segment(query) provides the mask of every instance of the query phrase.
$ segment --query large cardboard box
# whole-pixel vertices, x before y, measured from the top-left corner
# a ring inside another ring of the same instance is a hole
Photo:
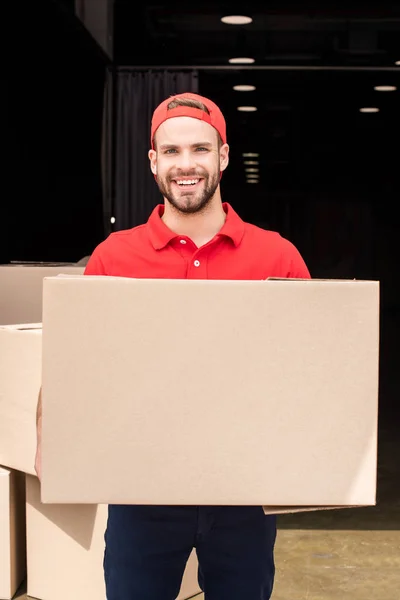
[[[36,324],[28,324],[0,326],[0,464],[15,469],[28,473],[35,474],[34,466],[36,447],[36,411],[39,391],[41,383],[42,347],[42,336],[41,323]]]
[[[76,275],[82,274],[85,267],[81,265],[49,264],[38,265],[22,264],[7,264],[5,265],[0,265],[0,325],[23,323],[33,323],[42,321],[42,287],[44,277],[57,275],[62,273]]]
[[[25,530],[25,483],[23,474],[18,472],[0,467],[0,600],[11,600],[26,576],[26,553]]]
[[[107,518],[107,507],[103,505],[57,505],[42,504],[40,500],[40,484],[35,476],[26,477],[27,558],[27,595],[42,600],[105,600],[105,591],[103,570],[104,536]],[[200,592],[197,580],[197,558],[194,551],[188,561],[182,584],[179,600],[189,598]]]
[[[375,505],[376,493],[379,327],[379,281],[293,280],[239,281],[158,280],[86,276],[45,278],[44,282],[43,343],[43,397],[42,502],[216,505],[263,505],[267,513],[333,507]]]

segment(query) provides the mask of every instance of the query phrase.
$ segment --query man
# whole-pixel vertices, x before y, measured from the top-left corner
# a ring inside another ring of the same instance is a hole
[[[221,203],[220,176],[228,165],[229,149],[226,138],[226,124],[220,109],[210,100],[189,92],[165,99],[156,109],[151,124],[151,148],[148,153],[151,169],[164,200],[155,208],[146,224],[127,230],[114,232],[94,250],[86,266],[85,274],[153,278],[208,279],[265,279],[270,276],[310,278],[309,271],[295,246],[275,232],[263,230],[242,221],[228,203]],[[192,548],[196,548],[199,564],[199,581],[207,600],[268,600],[271,596],[275,574],[274,547],[276,536],[276,516],[266,516],[261,507],[161,506],[132,506],[110,505],[105,540],[104,569],[107,600],[176,600],[185,566]],[[38,424],[37,469],[40,473],[40,424]]]

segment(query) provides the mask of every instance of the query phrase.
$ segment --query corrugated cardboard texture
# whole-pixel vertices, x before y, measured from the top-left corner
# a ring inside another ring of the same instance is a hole
[[[51,502],[224,505],[258,505],[288,508],[364,505],[375,504],[376,472],[379,321],[379,282],[343,281],[237,281],[139,280],[106,277],[46,278],[44,284],[43,357],[43,469],[42,501]]]
[[[25,515],[25,483],[23,474],[0,467],[0,600],[10,600],[15,594],[25,577],[26,573]]]
[[[0,327],[0,464],[15,469],[28,473],[35,474],[34,466],[36,447],[36,411],[39,391],[41,383],[42,347],[42,337],[41,324],[26,324]]]
[[[107,507],[103,505],[43,505],[40,500],[40,485],[36,477],[27,476],[26,482],[27,492],[27,532],[28,566],[27,591],[28,595],[41,600],[101,600],[105,598],[103,567],[104,539],[107,517]],[[184,600],[200,592],[197,581],[197,559],[194,552],[189,560],[182,584],[179,600]]]
[[[67,274],[78,275],[82,274],[84,270],[84,266],[67,266],[63,265],[45,266],[15,265],[0,265],[0,325],[20,323],[42,322],[42,290],[43,278],[47,276],[52,276],[63,273]]]

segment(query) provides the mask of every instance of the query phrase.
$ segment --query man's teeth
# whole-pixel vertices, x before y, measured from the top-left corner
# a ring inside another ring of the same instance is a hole
[[[191,180],[176,180],[176,183],[179,185],[193,185],[198,183],[199,179],[193,179]]]

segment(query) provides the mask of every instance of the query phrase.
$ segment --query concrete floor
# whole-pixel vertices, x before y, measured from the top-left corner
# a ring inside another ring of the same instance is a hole
[[[400,479],[399,475],[400,441],[399,431],[400,419],[400,371],[398,367],[397,333],[400,329],[400,315],[385,321],[386,325],[382,332],[383,349],[381,363],[380,415],[378,465],[378,501],[375,507],[306,513],[279,517],[276,550],[276,579],[272,600],[400,600]],[[15,598],[27,600],[23,587]],[[203,600],[205,596],[199,595],[195,600]]]

